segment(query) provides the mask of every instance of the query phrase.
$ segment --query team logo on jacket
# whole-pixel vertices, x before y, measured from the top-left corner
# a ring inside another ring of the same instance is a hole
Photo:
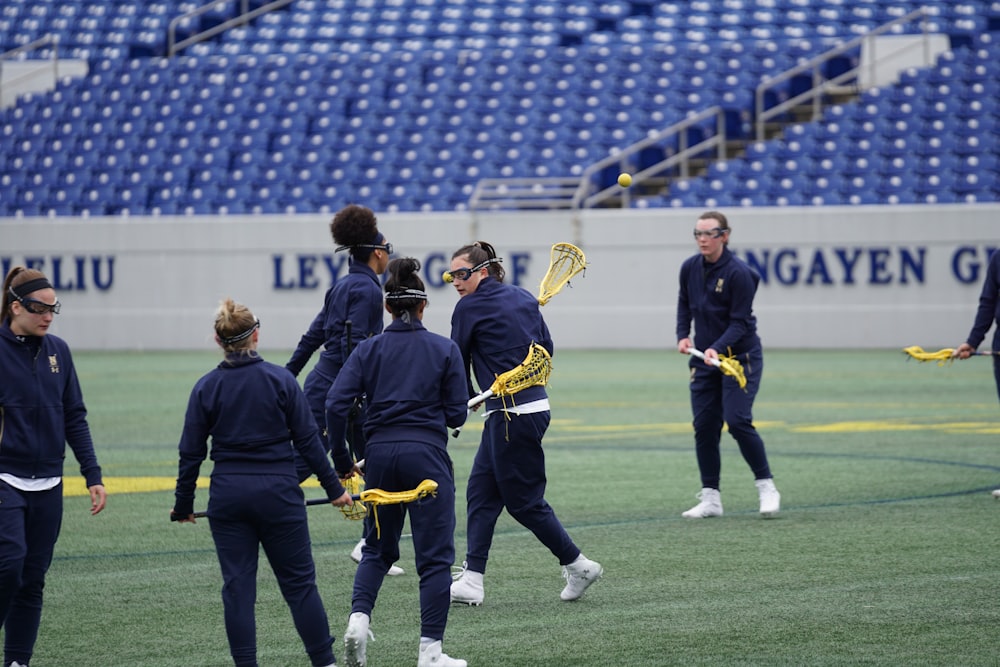
[[[715,289],[715,293],[722,293],[723,290],[724,280],[723,278],[718,278],[716,284]]]
[[[50,373],[59,373],[60,371],[58,360],[56,355],[51,355],[48,357],[50,369]]]

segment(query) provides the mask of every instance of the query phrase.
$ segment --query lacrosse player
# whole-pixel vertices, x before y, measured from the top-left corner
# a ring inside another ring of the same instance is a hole
[[[255,607],[259,550],[262,545],[313,667],[335,665],[327,616],[317,588],[304,496],[297,477],[293,447],[316,475],[334,506],[352,505],[351,496],[344,490],[328,457],[300,386],[286,369],[264,361],[257,351],[260,323],[247,307],[226,299],[218,309],[215,322],[216,341],[224,352],[224,361],[198,381],[191,392],[179,447],[179,470],[171,519],[194,524],[193,507],[200,466],[207,456],[210,437],[213,466],[207,515],[224,582],[222,591],[225,625],[232,657],[237,667],[257,667]]]
[[[297,377],[317,349],[322,345],[324,350],[302,386],[321,434],[326,432],[325,402],[328,391],[344,362],[357,342],[382,332],[384,315],[380,276],[386,269],[393,247],[378,230],[376,216],[368,207],[349,205],[336,213],[330,225],[331,236],[338,246],[336,252],[348,251],[350,259],[347,276],[335,282],[325,294],[323,305],[285,366]],[[355,403],[355,412],[347,435],[355,460],[365,459],[365,447],[362,426],[365,417],[362,402]],[[304,481],[311,473],[300,459],[297,466],[300,481]],[[351,552],[351,558],[360,563],[363,536]],[[394,566],[388,573],[393,576],[405,573],[401,568]]]
[[[486,418],[482,437],[467,484],[467,556],[451,590],[452,602],[480,606],[484,600],[483,580],[495,527],[501,512],[506,508],[513,518],[531,531],[559,560],[566,583],[560,598],[565,601],[576,600],[604,573],[600,564],[586,558],[568,534],[544,497],[546,478],[542,439],[550,421],[550,406],[544,386],[532,386],[511,397],[492,397],[485,402]],[[464,368],[471,369],[480,388],[490,387],[495,377],[521,363],[533,341],[551,353],[554,347],[536,297],[520,287],[503,284],[504,271],[492,245],[482,241],[458,249],[452,256],[449,275],[460,297],[453,312],[451,336],[462,352]],[[469,396],[474,396],[471,374],[467,380]]]
[[[1000,252],[994,251],[991,256],[979,300],[979,304],[973,326],[965,342],[956,348],[956,356],[962,359],[967,359],[973,354],[984,339],[986,334],[994,322],[998,325],[994,331],[992,351],[1000,351]],[[993,354],[993,361],[994,375],[998,393],[1000,397],[1000,354]],[[1000,498],[1000,488],[992,492],[993,497]]]
[[[92,516],[102,512],[106,503],[106,493],[86,416],[87,412],[71,354],[66,342],[48,331],[60,307],[53,286],[42,272],[18,266],[11,269],[4,280],[0,312],[0,626],[5,629],[4,666],[27,667],[32,656],[40,625],[45,577],[51,563],[63,516],[63,467],[67,443],[71,447],[89,491]]]
[[[726,217],[721,212],[711,211],[701,215],[693,231],[699,252],[682,263],[680,274],[676,331],[678,352],[688,355],[692,348],[703,351],[704,361],[692,358],[690,362],[690,391],[697,457],[702,487],[697,505],[681,514],[687,518],[707,518],[724,514],[720,494],[721,457],[720,452],[721,431],[724,421],[754,475],[759,495],[761,515],[775,515],[780,510],[780,495],[774,484],[763,442],[752,422],[752,406],[760,384],[763,361],[762,350],[751,306],[760,276],[728,249],[730,229]],[[742,390],[735,379],[725,376],[712,362],[718,362],[721,354],[735,357],[742,364],[746,377],[746,386]],[[692,320],[694,324],[696,344],[690,338]]]
[[[465,375],[460,352],[452,340],[426,330],[422,323],[427,296],[416,258],[397,258],[388,263],[389,275],[385,284],[385,306],[393,320],[381,335],[362,341],[348,358],[332,386],[325,404],[334,460],[341,476],[352,473],[352,464],[344,443],[349,413],[356,395],[367,395],[369,418],[365,421],[366,451],[365,465],[366,485],[389,492],[404,491],[427,479],[438,482],[436,495],[411,503],[374,508],[365,519],[367,536],[354,582],[352,608],[344,638],[347,667],[365,666],[371,618],[378,592],[390,567],[399,559],[399,541],[407,513],[411,524],[416,567],[420,578],[421,634],[417,667],[466,667],[466,661],[451,658],[441,650],[449,609],[450,567],[454,561],[455,491],[453,464],[447,451],[448,429],[463,425],[467,416]]]

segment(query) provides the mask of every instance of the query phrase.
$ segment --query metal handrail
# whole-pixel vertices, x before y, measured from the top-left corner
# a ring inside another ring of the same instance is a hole
[[[633,185],[637,185],[643,181],[676,165],[680,165],[682,179],[689,176],[689,159],[715,146],[720,160],[726,160],[726,145],[727,141],[724,110],[719,106],[714,106],[694,114],[635,143],[616,153],[588,166],[582,173],[577,190],[574,194],[570,207],[575,210],[582,208],[590,208],[622,192],[620,186],[614,185],[587,196],[591,176],[603,169],[614,164],[620,164],[623,171],[630,171],[630,164],[627,158],[674,135],[679,135],[679,149],[677,153],[632,175]],[[687,146],[688,137],[686,130],[714,116],[716,120],[716,133],[693,146]],[[630,196],[629,191],[625,189],[623,198],[627,201]]]
[[[818,120],[823,109],[822,102],[825,94],[841,90],[843,85],[851,81],[857,81],[859,73],[865,68],[863,64],[827,80],[822,75],[821,66],[833,58],[854,50],[870,39],[873,46],[875,37],[885,34],[898,26],[922,20],[924,64],[930,64],[929,32],[925,17],[931,14],[926,8],[920,8],[835,47],[759,84],[755,92],[755,134],[758,141],[766,139],[766,121],[811,101],[813,106],[813,120]],[[813,88],[764,110],[764,93],[794,77],[810,71],[813,76]],[[913,48],[909,46],[894,50],[881,58],[893,56]],[[879,59],[873,57],[870,66],[873,81]]]
[[[53,55],[51,59],[53,71],[53,81],[58,82],[58,50],[59,38],[57,34],[49,33],[29,43],[0,54],[0,69],[2,69],[2,63],[6,60],[11,60],[18,57],[23,54],[43,47],[50,44],[53,45]],[[0,76],[0,100],[3,100],[4,86],[31,78],[36,72],[25,74],[6,82]]]
[[[213,0],[207,4],[199,7],[171,20],[168,26],[167,56],[172,57],[184,48],[206,40],[231,28],[247,23],[261,15],[290,4],[294,0],[275,0],[253,10],[249,11],[249,0]],[[179,24],[187,19],[199,16],[227,2],[240,2],[240,12],[238,16],[203,31],[194,34],[178,42],[176,40],[176,31]]]
[[[678,152],[659,162],[632,174],[633,186],[679,164],[682,178],[689,177],[689,159],[716,147],[718,159],[726,159],[726,142],[725,111],[717,105],[683,119],[609,156],[587,166],[579,177],[507,178],[484,178],[477,182],[469,201],[469,208],[473,211],[494,208],[501,202],[505,208],[525,209],[529,208],[572,209],[590,208],[615,196],[621,196],[626,205],[630,199],[630,191],[614,184],[595,193],[589,193],[592,175],[609,166],[619,163],[622,171],[631,171],[630,157],[673,136],[678,135]],[[716,133],[694,145],[688,146],[687,130],[714,116],[716,123]]]

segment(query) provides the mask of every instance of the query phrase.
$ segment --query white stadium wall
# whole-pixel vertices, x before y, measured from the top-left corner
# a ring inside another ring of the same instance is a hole
[[[346,271],[345,253],[334,254],[328,227],[330,215],[0,220],[0,266],[5,274],[14,265],[31,265],[48,273],[64,306],[52,331],[68,339],[75,349],[119,350],[212,348],[213,310],[226,295],[248,304],[262,320],[262,349],[292,349],[319,310],[325,289]],[[916,343],[928,349],[962,343],[972,323],[989,253],[1000,244],[1000,205],[980,205],[763,208],[725,210],[733,229],[730,247],[758,268],[763,277],[754,306],[765,346],[789,348],[899,348]],[[456,294],[440,279],[454,249],[476,238],[492,242],[502,257],[510,279],[535,293],[547,266],[549,246],[563,240],[583,245],[589,269],[543,309],[557,345],[568,348],[673,348],[678,269],[684,258],[696,252],[691,232],[700,209],[608,209],[585,211],[576,223],[569,212],[428,213],[379,213],[379,225],[398,255],[416,256],[423,265],[431,302],[424,321],[430,329],[447,335]]]

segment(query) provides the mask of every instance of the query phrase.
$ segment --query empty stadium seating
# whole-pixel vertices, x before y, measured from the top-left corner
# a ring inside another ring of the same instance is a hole
[[[710,167],[703,176],[673,180],[669,190],[634,199],[641,206],[885,204],[990,201],[1000,198],[998,72],[1000,3],[761,0],[692,1],[418,0],[301,0],[165,59],[169,21],[201,3],[175,0],[142,3],[27,0],[7,0],[0,10],[0,52],[56,33],[60,57],[86,58],[92,69],[84,79],[61,81],[53,92],[25,96],[0,114],[0,216],[240,213],[331,210],[355,199],[381,210],[463,210],[478,178],[580,175],[587,165],[711,105],[727,108],[727,133],[748,139],[756,84],[863,31],[923,6],[928,8],[931,27],[951,36],[955,48],[930,69],[903,71],[898,84],[870,90],[853,103],[829,108],[822,120],[790,126],[782,138],[749,144],[746,155]],[[179,39],[233,17],[239,3],[229,2],[178,27]],[[639,167],[658,162],[678,147],[674,143],[648,149]],[[692,142],[715,131],[708,125],[691,129]],[[598,176],[597,188],[615,176],[612,169]],[[850,66],[842,59],[828,65],[836,71]],[[28,57],[44,57],[52,50],[44,47]]]

